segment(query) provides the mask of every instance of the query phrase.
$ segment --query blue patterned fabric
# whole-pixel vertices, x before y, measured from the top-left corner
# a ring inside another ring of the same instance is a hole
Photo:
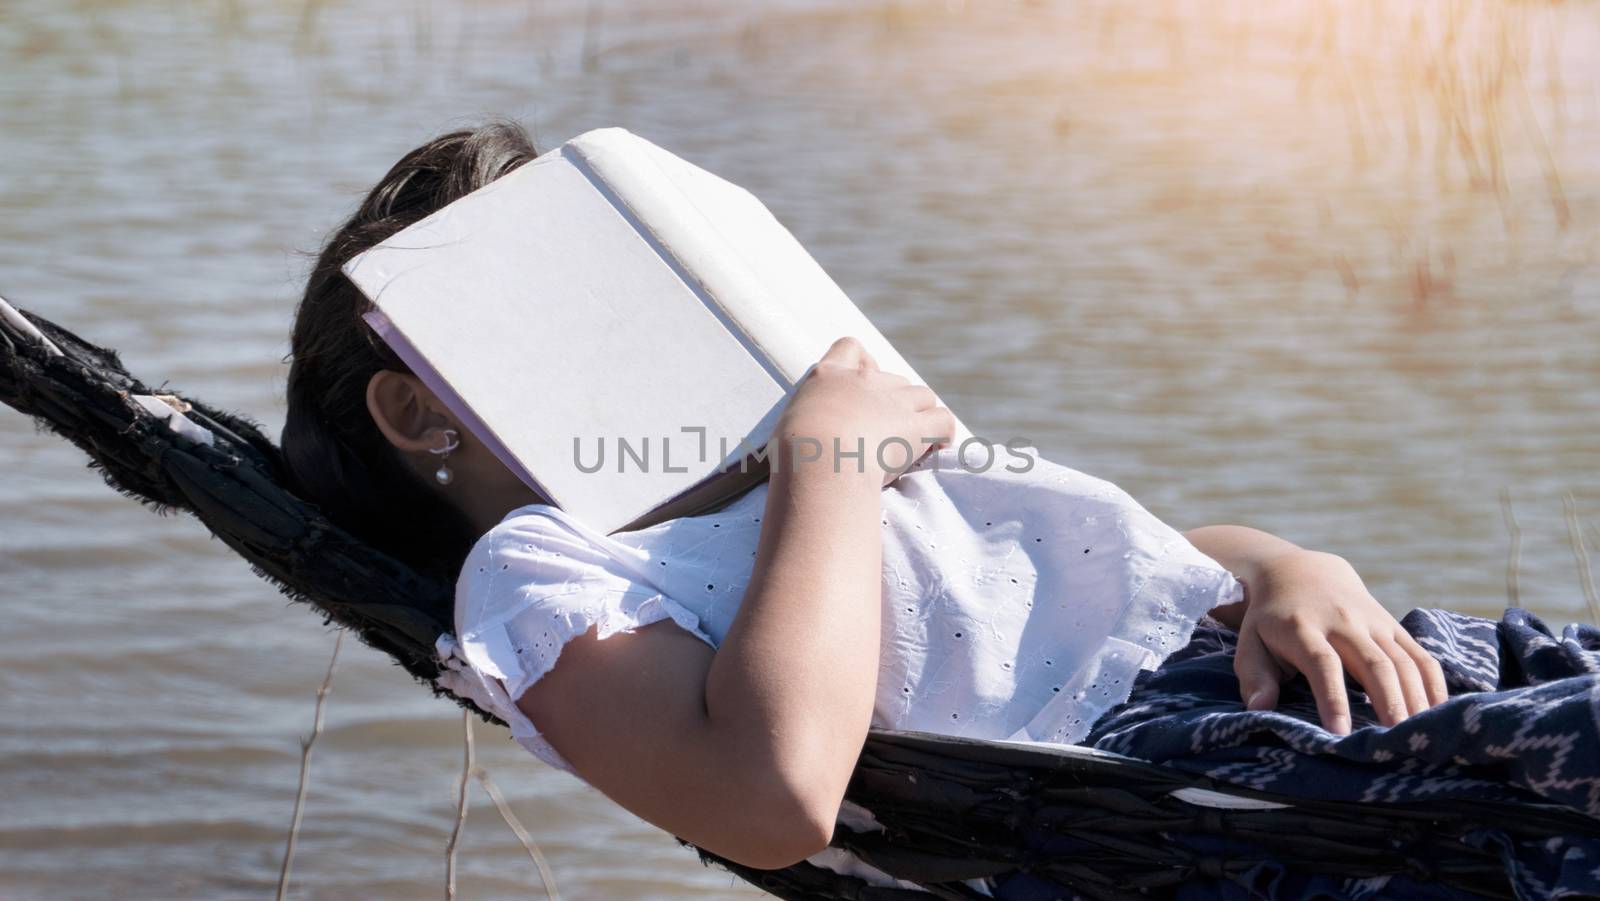
[[[1401,625],[1442,663],[1451,696],[1447,701],[1388,728],[1380,724],[1359,684],[1347,676],[1354,724],[1350,735],[1338,736],[1321,728],[1313,695],[1302,675],[1284,684],[1274,711],[1245,711],[1232,665],[1237,634],[1207,617],[1189,642],[1154,671],[1141,674],[1128,701],[1104,714],[1082,744],[1265,791],[1302,797],[1357,801],[1411,801],[1431,799],[1488,799],[1559,804],[1600,819],[1600,628],[1574,623],[1555,636],[1537,616],[1521,608],[1508,608],[1499,622],[1440,609],[1414,609]],[[1483,830],[1468,837],[1477,847],[1494,849],[1503,860],[1519,898],[1600,897],[1600,839],[1593,835],[1520,845],[1498,830]],[[1437,889],[1401,876],[1362,880],[1303,876],[1264,865],[1245,879],[1209,881],[1178,895],[1197,898],[1444,898]],[[1054,897],[1049,890],[1020,876],[997,892],[1000,898]]]

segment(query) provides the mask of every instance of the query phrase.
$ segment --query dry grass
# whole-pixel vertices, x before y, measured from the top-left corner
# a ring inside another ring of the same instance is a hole
[[[1597,592],[1575,497],[1569,492],[1563,497],[1569,537],[1578,569],[1580,582],[1591,617],[1597,627],[1600,627],[1600,596]]]
[[[456,898],[457,862],[468,811],[470,780],[477,779],[535,866],[546,896],[554,901],[559,901],[560,896],[552,870],[538,845],[516,816],[507,800],[484,768],[477,765],[472,713],[463,710],[463,766],[457,785],[457,807],[455,820],[445,848],[446,865],[445,898]],[[284,858],[281,866],[276,898],[284,901],[289,888],[292,862],[297,847],[309,782],[311,751],[324,726],[326,703],[332,684],[346,630],[339,629],[325,676],[317,690],[312,731],[303,741],[298,785]]]
[[[285,851],[281,867],[276,897],[280,901],[284,901],[289,886],[292,862],[297,846],[309,781],[309,771],[312,748],[323,730],[326,700],[331,688],[346,630],[342,628],[337,633],[333,650],[324,679],[317,689],[312,731],[302,742],[302,751],[297,792]]]

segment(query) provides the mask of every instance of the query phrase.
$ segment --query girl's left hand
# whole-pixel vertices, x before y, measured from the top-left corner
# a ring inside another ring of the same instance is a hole
[[[1365,690],[1381,722],[1387,727],[1447,699],[1448,693],[1442,668],[1369,593],[1353,566],[1337,555],[1296,549],[1263,565],[1247,586],[1249,596],[1239,628],[1235,669],[1248,710],[1267,710],[1277,705],[1280,682],[1302,672],[1310,683],[1324,727],[1340,735],[1350,732],[1351,719],[1343,669],[1347,668]]]

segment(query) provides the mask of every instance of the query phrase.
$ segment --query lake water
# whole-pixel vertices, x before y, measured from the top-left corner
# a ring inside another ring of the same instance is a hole
[[[494,112],[522,118],[548,147],[586,128],[619,123],[757,192],[978,433],[1032,439],[1049,457],[1120,483],[1175,526],[1241,521],[1350,557],[1391,610],[1443,605],[1493,617],[1507,602],[1506,492],[1522,531],[1520,602],[1557,624],[1587,617],[1564,508],[1569,496],[1588,547],[1600,546],[1600,67],[1600,8],[1593,3],[1363,2],[938,3],[511,2],[10,2],[0,12],[0,293],[120,351],[132,372],[280,427],[287,328],[310,252],[395,158],[428,136]],[[276,884],[305,731],[335,636],[307,611],[288,604],[191,519],[159,518],[108,490],[69,445],[0,409],[0,590],[8,652],[0,662],[0,898],[265,897]],[[292,891],[296,897],[440,897],[461,752],[460,717],[370,650],[346,644],[315,754]],[[479,755],[545,852],[566,898],[752,898],[756,894],[512,744],[503,730],[479,727]],[[462,898],[537,895],[533,866],[480,792],[460,850]]]

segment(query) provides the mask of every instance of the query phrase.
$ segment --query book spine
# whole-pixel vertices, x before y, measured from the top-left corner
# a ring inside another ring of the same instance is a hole
[[[809,363],[794,368],[795,349],[786,338],[797,333],[796,324],[781,306],[772,301],[758,276],[725,243],[695,205],[679,190],[660,190],[661,185],[673,182],[641,151],[584,136],[563,145],[562,152],[601,191],[674,270],[785,391],[791,390]]]

